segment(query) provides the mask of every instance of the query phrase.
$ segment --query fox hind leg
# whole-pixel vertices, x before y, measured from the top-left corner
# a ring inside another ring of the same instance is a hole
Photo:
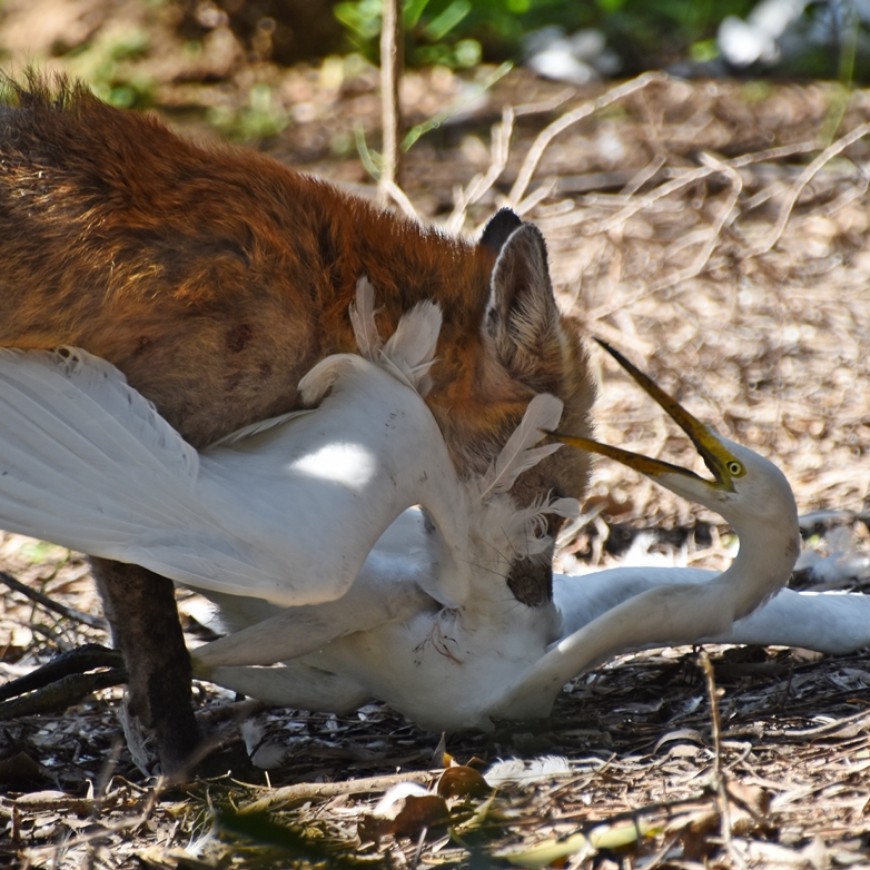
[[[172,581],[137,566],[93,558],[91,562],[113,636],[114,644],[122,653],[128,673],[127,713],[131,726],[139,732],[153,736],[161,768],[164,773],[175,773],[184,769],[200,742],[200,733],[193,713],[191,689],[191,665],[179,620]]]

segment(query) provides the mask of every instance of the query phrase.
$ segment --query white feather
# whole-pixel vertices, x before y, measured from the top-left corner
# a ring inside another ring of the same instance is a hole
[[[125,378],[114,366],[83,351],[65,348],[57,351],[29,353],[0,348],[2,387],[0,391],[0,416],[2,436],[0,471],[4,477],[19,475],[19,465],[38,467],[49,481],[52,474],[100,474],[109,481],[130,470],[135,477],[153,477],[160,498],[164,479],[172,479],[172,490],[190,488],[199,473],[199,456],[157,412],[153,405],[127,385]],[[11,484],[11,478],[2,482],[4,492]],[[20,483],[28,485],[27,474]]]
[[[560,444],[549,444],[535,447],[546,431],[556,429],[564,406],[559,399],[549,394],[538,394],[530,402],[520,424],[512,434],[499,454],[479,481],[481,499],[510,490],[519,475],[559,449]]]
[[[314,409],[304,409],[290,412],[253,423],[227,435],[210,444],[208,449],[219,447],[229,446],[282,425],[296,418],[312,413]]]
[[[357,282],[356,303],[350,306],[350,317],[359,353],[367,359],[380,363],[399,380],[425,396],[432,386],[428,374],[435,360],[435,350],[442,323],[442,314],[439,306],[430,300],[419,303],[401,318],[394,333],[384,344],[378,330],[375,318],[377,313],[374,307],[374,290],[367,277],[363,276]]]
[[[356,302],[349,307],[349,314],[359,352],[364,358],[375,361],[382,346],[382,340],[375,320],[376,312],[374,308],[374,289],[366,276],[361,276],[358,281],[356,288]]]
[[[352,354],[336,354],[322,360],[304,375],[298,385],[300,397],[305,404],[317,405],[343,376],[354,370],[359,358]]]
[[[510,518],[507,533],[510,540],[518,542],[522,541],[529,555],[538,555],[550,551],[554,543],[552,537],[547,534],[547,515],[554,515],[566,518],[573,518],[579,515],[580,509],[578,501],[572,498],[563,498],[548,500],[542,497],[527,507],[517,509]]]
[[[429,392],[431,385],[428,373],[435,360],[435,350],[442,323],[442,315],[439,305],[430,301],[425,301],[418,304],[402,317],[393,335],[388,339],[381,352],[381,361],[400,379],[423,395]]]

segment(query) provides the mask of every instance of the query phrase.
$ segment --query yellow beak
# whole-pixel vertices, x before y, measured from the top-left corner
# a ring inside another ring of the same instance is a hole
[[[674,473],[690,477],[719,488],[732,489],[731,480],[745,473],[742,463],[730,452],[721,438],[709,427],[698,420],[619,352],[601,339],[595,339],[665,411],[690,438],[704,462],[714,477],[714,481],[706,481],[692,471],[662,460],[649,457],[586,438],[559,432],[547,433],[553,438],[571,446],[609,457],[652,478],[667,473]]]

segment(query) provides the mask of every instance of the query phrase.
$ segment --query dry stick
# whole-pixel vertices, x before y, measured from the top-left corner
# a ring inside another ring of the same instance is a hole
[[[87,832],[63,841],[62,846],[63,850],[71,850],[81,845],[97,842],[114,834],[128,833],[146,823],[154,811],[161,793],[160,783],[150,790],[144,798],[133,802],[136,807],[143,807],[138,813],[131,817],[124,817],[121,821],[103,825],[89,824],[86,829]],[[92,798],[90,799],[73,799],[68,802],[69,810],[62,810],[79,814],[92,813],[103,809],[108,803],[108,810],[112,810],[115,803],[104,798]],[[53,841],[45,844],[29,847],[28,851],[34,855],[55,851],[55,859],[62,848],[57,842]],[[13,802],[13,810],[29,806],[26,796]]]
[[[551,97],[542,99],[534,102],[521,104],[513,107],[513,111],[516,117],[523,117],[536,114],[547,113],[553,112],[571,99],[576,94],[576,90],[572,87],[567,87]]]
[[[742,168],[762,162],[776,160],[815,150],[819,147],[815,141],[777,146],[757,152],[742,155],[733,159],[730,164],[736,168]]]
[[[545,152],[553,140],[566,129],[606,107],[657,82],[668,82],[668,75],[656,72],[646,73],[608,91],[597,98],[565,114],[542,130],[531,146],[508,197],[508,201],[515,204],[524,197],[533,176]]]
[[[123,668],[123,661],[120,651],[108,649],[97,644],[89,643],[56,655],[48,662],[35,670],[0,685],[0,703],[12,698],[47,687],[65,677],[78,676],[100,668]]]
[[[508,163],[515,120],[518,117],[553,112],[568,100],[575,90],[568,88],[549,99],[517,106],[504,106],[501,121],[493,126],[490,142],[490,164],[486,172],[478,174],[463,188],[458,186],[454,192],[454,208],[444,227],[450,232],[459,232],[463,227],[469,206],[477,202],[489,191],[502,175]],[[483,228],[483,224],[476,228],[477,234]]]
[[[395,183],[391,181],[387,181],[381,178],[379,182],[379,186],[382,196],[391,198],[401,209],[405,215],[415,221],[419,220],[419,214],[410,199],[400,187]]]
[[[705,152],[700,155],[702,166],[681,173],[671,180],[663,184],[647,194],[628,203],[621,211],[594,227],[596,232],[607,232],[626,221],[638,212],[646,209],[665,197],[694,183],[716,174],[725,174],[732,178],[732,183],[736,185],[738,195],[742,187],[742,180],[736,170],[758,162],[805,151],[810,147],[806,143],[801,145],[772,149],[755,154],[742,156],[729,161],[723,161]]]
[[[709,792],[701,792],[689,796],[651,802],[641,806],[615,812],[599,817],[591,817],[588,807],[573,811],[551,816],[552,821],[559,823],[581,821],[583,829],[587,829],[601,825],[613,825],[623,821],[632,821],[662,813],[670,815],[673,810],[692,807],[698,807],[703,808],[709,802]],[[512,819],[511,826],[519,826],[524,824],[540,826],[540,818],[533,818],[526,821],[519,819]]]
[[[865,709],[858,713],[848,717],[806,729],[797,729],[783,730],[777,733],[777,739],[792,742],[805,743],[809,740],[819,738],[843,738],[848,739],[866,733],[870,728],[870,714]]]
[[[666,158],[664,154],[659,154],[652,158],[640,171],[635,173],[620,193],[623,196],[632,197],[648,182],[658,174],[664,167],[666,162]]]
[[[658,281],[652,283],[649,287],[651,292],[656,292],[689,279],[701,273],[709,261],[721,232],[724,226],[733,213],[743,185],[741,176],[733,167],[706,154],[701,154],[701,160],[715,172],[725,175],[731,182],[731,191],[728,199],[713,224],[707,240],[693,261],[686,267]]]
[[[860,182],[857,187],[851,187],[829,203],[827,207],[826,212],[829,217],[837,214],[843,209],[854,202],[863,198],[870,186],[870,176],[864,167],[859,167],[860,171]]]
[[[798,198],[806,187],[819,171],[832,159],[852,144],[870,133],[870,122],[860,125],[823,150],[803,171],[796,182],[792,187],[781,209],[776,223],[767,240],[760,245],[748,252],[745,256],[750,257],[759,255],[769,252],[782,236]]]
[[[437,778],[441,771],[412,771],[396,774],[368,777],[346,781],[319,783],[300,783],[271,790],[267,796],[242,806],[239,811],[244,814],[264,811],[273,807],[277,804],[288,805],[314,800],[319,800],[339,796],[382,792],[394,785],[409,782],[423,784],[428,784]]]
[[[379,192],[383,202],[395,197],[395,192],[399,185],[401,166],[400,140],[402,123],[399,90],[402,68],[403,34],[401,4],[398,0],[383,0],[382,26],[380,44],[380,62],[383,148],[381,174],[379,181]]]
[[[126,801],[118,796],[77,797],[57,792],[38,792],[34,794],[25,794],[10,801],[13,807],[29,812],[41,812],[74,813],[80,815],[88,815],[96,808],[109,808]]]
[[[609,231],[623,223],[638,212],[647,209],[666,196],[714,174],[717,170],[711,167],[702,167],[689,170],[662,170],[671,179],[639,198],[623,192],[617,195],[587,197],[585,202],[606,206],[625,203],[619,212],[603,220],[590,220],[586,214],[575,209],[572,213],[547,221],[550,226],[562,228],[586,224],[586,234],[593,235]],[[735,171],[752,165],[808,152],[817,149],[816,143],[806,142],[793,145],[781,146],[740,156],[729,161],[721,161],[722,165],[732,167]]]
[[[710,707],[711,728],[714,754],[713,785],[719,806],[723,844],[731,857],[741,866],[746,865],[742,857],[734,848],[731,822],[729,797],[723,761],[721,719],[714,670],[707,651],[702,648],[699,654],[699,662],[704,675]]]
[[[48,685],[18,697],[13,697],[0,702],[0,721],[10,721],[32,716],[51,714],[61,714],[90,695],[99,690],[127,683],[127,672],[120,668],[113,668],[105,671],[81,674],[70,674],[59,679]]]
[[[40,592],[31,588],[4,571],[0,571],[0,580],[12,589],[20,593],[33,601],[62,616],[82,623],[95,628],[106,630],[107,626],[105,620],[66,606],[57,602]]]
[[[514,204],[515,210],[520,214],[527,214],[535,208],[542,202],[553,194],[558,188],[559,180],[555,177],[551,177],[541,184],[534,190],[520,201]]]
[[[591,227],[590,231],[594,233],[606,233],[625,223],[629,219],[639,212],[648,209],[657,202],[688,186],[713,175],[718,171],[710,165],[706,165],[682,172],[671,180],[661,185],[643,196],[636,198],[618,212],[600,223]]]
[[[719,234],[733,212],[742,189],[742,179],[735,168],[735,161],[728,162],[720,161],[709,155],[702,155],[707,165],[684,175],[673,182],[663,186],[644,198],[640,208],[630,209],[632,214],[659,198],[659,192],[666,186],[668,194],[690,183],[718,173],[724,174],[731,179],[731,193],[725,207],[720,212],[709,235],[708,240],[693,262],[687,267],[654,283],[644,285],[627,299],[623,298],[617,303],[608,303],[590,311],[587,315],[588,321],[592,322],[607,316],[617,309],[625,309],[642,299],[675,284],[689,279],[700,273],[709,261]],[[625,208],[621,214],[630,210]]]
[[[493,186],[501,176],[507,164],[510,150],[510,143],[514,126],[515,112],[512,106],[506,106],[503,110],[501,121],[492,128],[490,152],[491,156],[489,167],[485,173],[476,175],[465,188],[459,188],[454,195],[454,208],[445,226],[448,232],[458,232],[464,224],[468,207],[481,199]]]

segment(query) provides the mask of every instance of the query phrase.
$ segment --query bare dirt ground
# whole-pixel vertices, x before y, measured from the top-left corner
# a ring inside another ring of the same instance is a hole
[[[494,735],[437,736],[417,731],[378,704],[344,718],[283,710],[256,711],[204,684],[198,687],[202,713],[231,748],[261,764],[242,779],[221,774],[164,790],[137,770],[119,739],[119,688],[104,689],[64,711],[15,718],[0,725],[0,863],[26,867],[338,867],[353,862],[389,867],[838,867],[870,865],[870,659],[861,653],[831,659],[795,650],[711,647],[718,717],[711,712],[711,686],[696,652],[685,648],[625,656],[569,685],[546,723],[507,724]],[[779,462],[794,488],[806,527],[796,583],[870,584],[870,292],[870,217],[870,93],[830,85],[675,81],[661,76],[580,91],[538,81],[517,69],[486,92],[483,73],[464,79],[439,71],[408,74],[403,91],[411,123],[454,107],[453,115],[410,150],[401,181],[420,217],[471,233],[500,204],[511,203],[545,231],[558,292],[589,333],[614,342],[703,420]],[[371,179],[349,147],[356,124],[375,145],[379,118],[375,73],[331,62],[316,70],[246,65],[225,46],[227,70],[205,82],[166,65],[150,70],[156,109],[195,136],[215,136],[204,120],[209,106],[245,106],[252,84],[268,85],[269,106],[291,122],[260,144],[278,158],[371,194]],[[598,466],[584,520],[562,542],[557,567],[577,573],[628,560],[722,568],[734,544],[721,521],[604,462]],[[0,546],[0,568],[71,612],[63,614],[19,591],[5,590],[0,621],[0,672],[5,680],[25,674],[60,650],[107,638],[99,623],[87,625],[78,614],[99,615],[99,604],[80,555],[8,535]],[[693,450],[614,367],[603,361],[597,416],[601,439],[691,464]],[[395,804],[387,821],[374,813],[394,779],[432,786],[429,797]],[[179,593],[187,629],[198,636],[196,597]],[[504,780],[491,765],[503,758],[519,759]]]

